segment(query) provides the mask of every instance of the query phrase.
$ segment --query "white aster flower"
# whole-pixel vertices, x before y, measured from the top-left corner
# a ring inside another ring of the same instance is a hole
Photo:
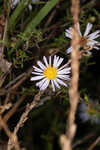
[[[21,0],[12,0],[12,3],[11,8],[14,9],[20,1]],[[41,1],[39,0],[32,0],[32,3],[35,3]],[[31,11],[32,9],[32,5],[30,5],[32,4],[28,5],[29,10]]]
[[[99,50],[99,47],[97,46],[100,46],[100,42],[96,41],[95,39],[99,37],[100,37],[100,30],[98,30],[90,34],[89,35],[91,28],[92,30],[92,26],[94,26],[90,23],[87,24],[84,34],[82,36],[80,29],[80,25],[78,22],[78,31],[80,39],[79,45],[81,49],[82,47],[84,51],[85,49],[89,55],[90,54],[92,53],[88,50],[94,49],[92,48]],[[71,39],[72,39],[72,28],[68,28],[70,29],[66,29],[65,35],[67,35],[65,36]],[[72,46],[67,49],[67,53],[71,53],[72,51]]]
[[[92,123],[100,124],[100,116],[99,112],[100,112],[99,104],[92,100],[91,100],[87,103],[89,104],[87,104],[83,102],[79,105],[79,116],[83,123],[84,122],[90,121]]]
[[[59,58],[61,57],[55,55],[53,60],[52,60],[50,55],[49,57],[49,64],[46,57],[45,56],[43,57],[44,65],[41,61],[37,61],[37,64],[39,67],[40,68],[33,66],[34,70],[35,71],[31,73],[35,75],[34,77],[31,77],[31,81],[38,81],[37,84],[36,82],[36,87],[37,85],[40,89],[41,90],[45,90],[49,85],[51,83],[53,91],[55,91],[55,87],[60,88],[60,85],[67,86],[67,84],[62,80],[66,80],[64,81],[68,80],[69,81],[70,79],[68,74],[70,73],[71,68],[66,66],[68,65],[66,64],[61,67],[60,66],[63,61],[63,58]],[[39,81],[37,80],[41,80]]]
[[[12,3],[11,8],[14,9],[19,2],[19,0],[12,0]]]

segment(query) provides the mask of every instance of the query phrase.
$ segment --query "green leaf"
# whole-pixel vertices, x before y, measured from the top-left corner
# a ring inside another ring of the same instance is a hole
[[[24,0],[20,1],[14,12],[12,14],[9,20],[9,30],[15,29],[14,28],[17,22],[20,18],[19,16],[21,16],[22,12],[29,4],[32,0]]]
[[[45,5],[39,12],[35,17],[36,18],[33,18],[31,22],[27,25],[27,27],[24,32],[23,34],[25,34],[23,35],[29,38],[31,37],[31,32],[32,34],[33,30],[37,30],[35,29],[38,24],[39,26],[39,24],[47,15],[50,11],[52,8],[53,10],[53,8],[57,3],[59,0],[50,0],[52,1],[48,1]],[[16,46],[17,47],[24,41],[21,40],[19,41],[18,42]]]
[[[47,17],[47,15],[52,8],[56,5],[59,0],[52,0],[46,3],[46,4],[40,11],[36,16],[28,25],[24,33],[27,35],[28,34],[29,35],[36,26],[43,20],[46,15]]]

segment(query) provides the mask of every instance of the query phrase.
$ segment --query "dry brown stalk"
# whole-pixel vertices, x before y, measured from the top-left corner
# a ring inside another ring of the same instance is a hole
[[[72,5],[71,10],[73,17],[73,21],[74,25],[73,27],[72,44],[71,42],[72,46],[72,50],[73,49],[71,54],[71,58],[72,62],[71,61],[72,74],[71,85],[69,91],[70,104],[70,108],[68,118],[66,131],[66,135],[61,136],[60,143],[61,141],[62,150],[72,150],[72,141],[75,135],[76,130],[75,117],[76,110],[79,98],[78,87],[79,70],[79,50],[78,52],[79,46],[79,37],[78,30],[78,26],[77,22],[78,23],[79,7],[79,0],[72,0]]]
[[[18,131],[25,123],[27,121],[29,112],[34,108],[37,107],[40,102],[40,97],[43,95],[44,91],[39,91],[38,94],[36,94],[33,100],[30,104],[27,104],[25,112],[23,113],[20,119],[15,128],[13,133],[16,135]],[[12,143],[11,139],[9,139],[8,144],[8,149],[6,150],[11,150],[12,146],[13,146]]]
[[[3,119],[6,123],[10,118],[13,114],[14,114],[21,103],[22,103],[26,96],[20,96],[22,97],[18,100],[20,101],[17,101],[13,107],[9,110],[7,114],[4,115]],[[0,127],[0,131],[2,128],[3,127]]]
[[[71,54],[72,64],[71,62],[72,73],[71,86],[69,90],[70,105],[70,109],[68,119],[67,133],[67,137],[72,141],[73,138],[75,133],[76,127],[75,122],[74,124],[75,118],[75,114],[78,102],[79,97],[78,90],[78,86],[79,70],[79,54],[78,50],[79,46],[79,40],[78,27],[78,23],[77,25],[78,21],[79,7],[79,0],[72,0],[72,9],[71,7],[73,18],[74,23],[73,32],[72,47],[73,49]]]
[[[31,110],[37,106],[40,102],[40,97],[43,95],[44,91],[39,91],[37,95],[36,94],[32,102],[30,103],[32,104],[27,104],[25,112],[23,113],[14,131],[15,135],[17,133],[20,127],[22,127],[28,118],[28,115]]]
[[[28,69],[28,71],[26,73],[23,73],[20,75],[15,79],[6,85],[5,88],[0,89],[0,96],[10,93],[13,93],[29,77],[32,71],[32,67]],[[13,85],[12,84],[13,84]],[[12,85],[12,86],[11,86]]]
[[[7,103],[9,104],[0,105],[0,115],[1,115],[6,111],[4,110],[8,110],[12,105],[11,103]]]
[[[4,72],[0,77],[0,88],[1,88],[5,80],[8,73],[5,74]]]
[[[7,134],[9,138],[12,142],[12,144],[15,148],[16,150],[20,150],[19,144],[17,138],[17,136],[15,134],[11,133],[7,125],[4,121],[0,115],[0,125],[4,130],[6,134]]]
[[[5,101],[4,99],[4,104],[7,104],[10,100],[10,98],[11,94],[9,92],[6,96]]]
[[[11,81],[5,86],[5,90],[6,89],[14,85],[15,84],[17,84],[15,83],[24,77],[27,76],[27,72],[26,74],[25,72],[21,74],[15,78],[13,78],[15,79]]]
[[[25,76],[22,77],[24,78],[22,78],[15,84],[10,88],[9,89],[8,91],[14,90],[18,88],[30,75],[32,71],[32,68],[30,68],[27,72]]]

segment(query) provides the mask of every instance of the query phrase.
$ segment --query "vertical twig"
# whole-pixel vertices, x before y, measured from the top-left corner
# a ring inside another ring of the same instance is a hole
[[[71,86],[69,90],[70,106],[70,110],[68,120],[68,125],[67,130],[68,128],[67,135],[67,136],[71,138],[71,140],[72,140],[74,136],[74,132],[73,135],[69,135],[71,134],[70,131],[71,133],[71,128],[76,126],[74,122],[75,120],[75,114],[78,102],[79,97],[78,90],[78,86],[79,70],[79,51],[78,53],[79,45],[79,41],[78,26],[78,22],[79,6],[79,0],[72,0],[72,6],[71,10],[72,12],[74,25],[73,29],[73,33],[72,37],[73,35],[72,44],[72,49],[73,49],[71,54],[72,62],[71,64],[72,72]]]
[[[69,91],[70,104],[70,108],[68,118],[66,131],[66,135],[65,136],[61,136],[61,142],[62,150],[72,150],[72,141],[75,135],[76,130],[75,117],[76,110],[78,102],[79,97],[78,88],[79,69],[79,51],[78,53],[79,45],[79,37],[78,30],[78,26],[77,22],[78,23],[79,7],[79,0],[72,0],[72,5],[71,10],[73,17],[73,21],[74,25],[72,31],[73,29],[72,40],[72,49],[73,49],[71,54],[71,58],[72,62],[71,61],[72,74],[71,85]]]

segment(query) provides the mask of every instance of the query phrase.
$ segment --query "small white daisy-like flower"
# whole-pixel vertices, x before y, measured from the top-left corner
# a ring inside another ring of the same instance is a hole
[[[41,61],[37,61],[37,66],[38,64],[39,68],[35,66],[33,66],[34,70],[35,71],[31,73],[35,75],[34,77],[31,77],[31,81],[38,81],[37,84],[36,82],[36,87],[37,85],[40,89],[41,90],[45,90],[49,85],[51,83],[53,91],[55,91],[55,87],[60,88],[60,85],[62,85],[66,87],[68,85],[62,80],[66,80],[64,81],[68,80],[69,82],[70,78],[69,75],[71,68],[66,66],[68,65],[66,64],[60,67],[61,63],[63,62],[63,58],[59,58],[61,57],[55,55],[53,61],[50,55],[49,58],[49,64],[46,57],[45,56],[43,57],[44,65]],[[41,80],[39,81],[37,80]]]
[[[90,100],[88,104],[87,104],[83,102],[79,105],[79,116],[83,123],[84,122],[90,121],[92,123],[100,124],[100,113],[99,104],[94,102],[93,100]]]
[[[13,10],[16,6],[20,1],[21,0],[12,0],[12,4],[11,7]],[[32,10],[32,6],[31,3],[28,7],[30,11]],[[39,0],[32,0],[33,3],[41,1]]]
[[[12,0],[12,3],[11,8],[14,9],[19,2],[19,0]]]
[[[80,25],[78,22],[78,31],[80,39],[79,45],[81,49],[82,47],[84,51],[85,49],[89,55],[90,54],[92,53],[88,50],[94,49],[92,48],[99,50],[99,47],[97,46],[100,46],[100,42],[96,41],[95,39],[99,37],[100,37],[100,30],[98,30],[90,34],[89,34],[91,30],[93,25],[90,23],[87,24],[84,34],[82,36],[80,29]],[[71,40],[72,38],[72,29],[71,26],[68,30],[67,28],[65,33],[66,37],[70,38]],[[67,49],[67,53],[71,53],[72,51],[72,46]]]

